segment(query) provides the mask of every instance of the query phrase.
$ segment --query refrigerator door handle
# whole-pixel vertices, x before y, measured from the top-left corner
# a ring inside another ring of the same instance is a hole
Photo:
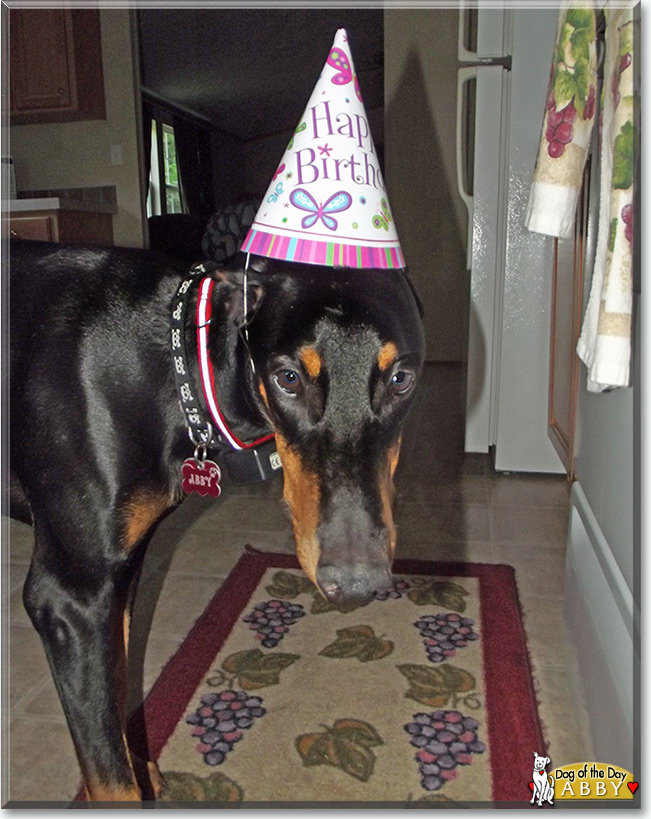
[[[458,69],[457,84],[456,136],[456,163],[458,192],[468,210],[467,255],[466,266],[469,271],[472,265],[473,206],[473,196],[466,191],[464,177],[466,141],[463,131],[464,125],[464,108],[463,104],[464,98],[464,88],[466,84],[477,77],[477,69],[474,65]]]
[[[467,16],[467,10],[469,6],[466,0],[460,0],[458,15],[458,61],[464,63],[472,63],[477,62],[478,58],[477,53],[469,50],[465,47],[466,39],[466,32],[465,27]]]

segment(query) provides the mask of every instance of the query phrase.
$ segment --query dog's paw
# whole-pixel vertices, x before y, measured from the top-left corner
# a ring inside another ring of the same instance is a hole
[[[152,789],[155,798],[157,801],[166,785],[166,783],[157,763],[153,761],[148,761],[147,766]]]

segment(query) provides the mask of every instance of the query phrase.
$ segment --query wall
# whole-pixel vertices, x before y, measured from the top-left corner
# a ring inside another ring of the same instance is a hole
[[[214,130],[211,135],[215,208],[231,204],[237,201],[244,189],[244,167],[243,152],[244,144],[236,137]]]
[[[385,9],[385,174],[390,203],[409,270],[424,303],[428,361],[459,361],[465,358],[469,276],[465,266],[466,210],[457,192],[455,138],[458,10],[438,8],[425,10]]]
[[[113,220],[115,245],[143,247],[143,226],[139,174],[135,91],[130,12],[122,9],[102,9],[100,13],[107,120],[16,126],[10,128],[10,152],[14,159],[18,190],[115,185],[117,190],[118,212]],[[122,165],[111,165],[110,150],[112,145],[122,145]]]
[[[633,413],[636,385],[631,389],[618,389],[606,394],[591,394],[582,387],[579,406],[581,431],[576,463],[576,475],[630,590],[634,587],[633,545],[634,541],[634,493],[633,466],[636,450],[634,443]],[[581,367],[581,378],[585,379],[585,369]]]
[[[242,155],[243,171],[243,193],[256,195],[262,197],[271,181],[292,135],[293,131],[285,131],[258,139],[249,140],[243,143]]]
[[[636,708],[636,683],[639,697],[639,613],[640,600],[639,513],[640,369],[638,355],[632,388],[615,390],[607,394],[589,394],[585,388],[586,369],[582,365],[578,421],[580,433],[576,463],[576,480],[572,487],[566,568],[564,580],[564,617],[567,631],[575,647],[577,666],[574,686],[587,705],[595,758],[635,771],[640,749],[639,700]],[[639,319],[635,347],[639,352]]]
[[[589,393],[586,388],[586,367],[581,363],[576,429],[575,472],[597,521],[630,591],[634,590],[635,574],[633,545],[635,540],[634,521],[635,517],[634,500],[636,488],[634,477],[634,465],[640,454],[639,428],[635,429],[635,408],[640,399],[640,336],[639,297],[634,295],[633,325],[637,334],[632,341],[632,370],[630,387],[601,393]],[[586,312],[597,248],[601,182],[599,162],[593,161],[590,189],[588,238],[585,250],[585,277],[582,296],[582,316]],[[597,156],[599,146],[597,128],[592,137],[592,156]]]

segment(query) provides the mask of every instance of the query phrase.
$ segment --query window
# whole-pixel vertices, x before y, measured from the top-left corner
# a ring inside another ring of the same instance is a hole
[[[147,199],[147,218],[182,214],[205,223],[214,211],[215,185],[213,166],[213,129],[209,122],[156,100],[149,99],[143,94],[143,122],[147,129],[149,161],[149,183]],[[187,219],[171,219],[175,223],[192,221]]]
[[[176,147],[173,126],[158,119],[152,119],[150,184],[147,205],[147,216],[154,216],[184,212],[182,197],[179,183]]]

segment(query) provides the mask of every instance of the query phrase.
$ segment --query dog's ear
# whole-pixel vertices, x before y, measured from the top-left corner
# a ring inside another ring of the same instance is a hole
[[[401,272],[409,287],[416,303],[417,308],[421,319],[423,319],[425,314],[423,303],[417,290],[407,271],[404,268]]]
[[[250,267],[246,274],[241,270],[218,270],[213,274],[216,280],[224,285],[227,289],[226,301],[228,306],[228,316],[238,329],[251,323],[265,295],[265,288],[259,276]],[[245,296],[245,285],[246,287],[246,299]]]
[[[250,271],[251,269],[263,274],[267,272],[269,268],[269,259],[265,257],[255,256],[249,257],[248,266]]]

